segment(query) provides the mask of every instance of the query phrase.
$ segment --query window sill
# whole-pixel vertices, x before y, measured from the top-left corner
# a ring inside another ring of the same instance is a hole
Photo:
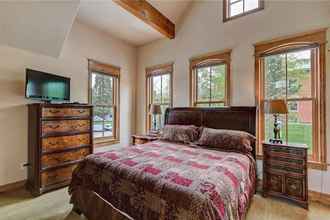
[[[308,168],[313,169],[325,171],[327,171],[327,167],[328,165],[329,164],[320,162],[312,161],[308,161]]]
[[[120,143],[120,140],[119,139],[109,138],[94,138],[94,142],[93,146],[94,148],[107,146],[110,145],[116,144]]]
[[[312,161],[308,161],[308,168],[318,170],[327,171],[328,164],[329,166],[330,164],[320,162]],[[257,157],[256,155],[257,160],[263,160],[263,155],[258,154]]]

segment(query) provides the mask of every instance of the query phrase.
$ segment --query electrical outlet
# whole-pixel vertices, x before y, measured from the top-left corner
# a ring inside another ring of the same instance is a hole
[[[25,170],[23,169],[27,169],[25,168],[30,164],[26,163],[21,163],[20,165],[20,169]]]

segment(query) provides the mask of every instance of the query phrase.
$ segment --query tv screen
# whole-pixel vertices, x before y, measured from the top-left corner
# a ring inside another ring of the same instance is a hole
[[[59,101],[70,101],[70,78],[60,76],[29,69],[26,69],[26,98],[38,99],[46,101],[52,101],[50,100]]]

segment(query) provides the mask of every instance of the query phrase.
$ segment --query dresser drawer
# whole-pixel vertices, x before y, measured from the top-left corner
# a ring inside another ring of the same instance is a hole
[[[284,191],[284,175],[270,172],[267,172],[266,174],[267,176],[266,180],[267,179],[266,183],[268,191],[273,192],[279,193],[283,193]]]
[[[77,164],[73,165],[62,168],[55,169],[47,171],[43,171],[41,175],[41,186],[44,187],[49,185],[58,183],[66,181],[71,179],[73,170],[76,168]]]
[[[285,179],[285,193],[289,196],[299,200],[305,200],[306,195],[305,194],[305,183],[306,185],[304,178],[300,177],[296,177],[286,176]]]
[[[57,137],[53,137],[43,138],[42,141],[42,151],[45,152],[60,150],[72,147],[82,146],[85,145],[89,145],[90,143],[90,134],[81,134],[79,135],[63,136]]]
[[[90,121],[88,120],[62,120],[58,121],[42,121],[42,135],[48,135],[65,133],[70,132],[88,132],[90,129]]]
[[[88,108],[43,108],[42,111],[42,117],[86,117],[90,116],[90,109]]]
[[[89,148],[81,148],[83,149],[79,149],[66,152],[50,154],[43,155],[41,159],[41,164],[42,168],[45,168],[54,166],[59,165],[64,163],[69,162],[80,160],[87,156],[90,152]]]

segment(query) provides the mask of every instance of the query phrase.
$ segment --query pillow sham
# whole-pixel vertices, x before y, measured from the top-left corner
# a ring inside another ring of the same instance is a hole
[[[239,152],[242,153],[248,153],[252,151],[252,147],[251,144],[255,141],[255,137],[247,132],[234,130],[221,129],[203,128],[202,133],[198,141],[197,140],[197,145],[201,146],[205,146],[209,147],[218,148],[222,150]]]
[[[174,142],[186,143],[190,143],[195,141],[198,140],[199,134],[199,128],[193,125],[165,125],[165,127],[163,129],[160,139],[163,140]]]

